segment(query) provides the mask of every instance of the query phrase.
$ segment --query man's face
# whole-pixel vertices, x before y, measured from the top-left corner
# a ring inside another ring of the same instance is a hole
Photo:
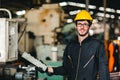
[[[89,25],[88,21],[77,21],[76,25],[76,29],[79,35],[80,36],[84,36],[88,34],[89,30]]]

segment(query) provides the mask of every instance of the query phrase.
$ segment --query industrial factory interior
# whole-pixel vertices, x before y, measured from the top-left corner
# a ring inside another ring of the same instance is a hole
[[[89,35],[103,42],[105,47],[105,51],[108,65],[108,69],[110,76],[110,80],[120,80],[120,5],[120,0],[0,0],[0,55],[0,80],[67,80],[67,77],[63,75],[50,75],[43,71],[47,70],[47,66],[51,66],[56,67],[61,66],[63,63],[63,57],[65,49],[69,42],[73,40],[77,33],[75,29],[75,24],[74,20],[75,16],[78,12],[82,10],[86,10],[90,12],[91,16],[93,17],[93,21],[89,31]],[[96,79],[100,80],[98,75]],[[86,80],[88,79],[83,79]]]

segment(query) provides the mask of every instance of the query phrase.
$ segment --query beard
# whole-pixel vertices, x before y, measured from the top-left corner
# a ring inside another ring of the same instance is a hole
[[[89,30],[88,30],[83,34],[78,33],[79,36],[86,36],[88,34]]]

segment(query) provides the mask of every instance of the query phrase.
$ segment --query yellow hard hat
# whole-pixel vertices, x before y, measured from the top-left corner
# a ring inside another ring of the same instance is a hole
[[[93,19],[88,11],[84,10],[82,10],[78,13],[77,14],[74,20],[74,21],[81,20],[88,20],[92,21]]]

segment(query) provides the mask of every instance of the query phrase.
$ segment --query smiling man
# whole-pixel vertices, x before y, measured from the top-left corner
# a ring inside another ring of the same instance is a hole
[[[108,65],[107,63],[106,56],[104,48],[104,44],[100,41],[89,36],[89,33],[88,33],[93,20],[93,19],[89,13],[89,12],[85,10],[81,10],[76,16],[74,20],[75,21],[77,33],[78,33],[77,38],[74,39],[74,41],[70,42],[67,46],[64,52],[63,59],[63,65],[58,67],[48,67],[47,72],[47,73],[51,74],[60,75],[65,75],[67,76],[67,80],[97,80],[97,75],[99,75],[100,80],[110,80],[108,69]]]

